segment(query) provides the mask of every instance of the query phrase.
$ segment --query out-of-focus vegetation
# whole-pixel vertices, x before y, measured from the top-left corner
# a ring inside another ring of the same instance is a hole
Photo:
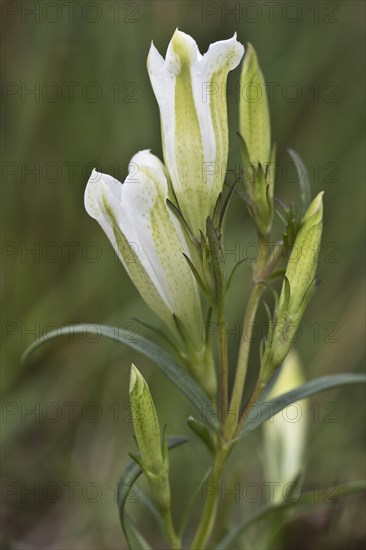
[[[69,323],[83,322],[117,324],[132,331],[143,331],[130,317],[152,320],[98,225],[86,215],[83,204],[84,187],[93,166],[124,179],[130,157],[144,147],[162,155],[158,111],[146,70],[146,59],[151,39],[163,54],[176,26],[195,37],[203,53],[210,43],[238,32],[239,41],[254,43],[269,88],[273,138],[278,148],[277,196],[288,203],[299,193],[286,148],[295,148],[309,167],[314,194],[325,189],[325,226],[319,273],[322,283],[305,317],[297,346],[308,378],[332,373],[358,371],[362,368],[364,321],[363,253],[364,193],[364,2],[303,1],[274,3],[264,2],[119,1],[83,2],[32,2],[2,2],[3,41],[2,164],[2,457],[4,548],[124,548],[115,501],[115,482],[135,446],[128,408],[128,372],[132,358],[147,378],[162,422],[167,423],[169,433],[188,433],[185,422],[191,406],[151,364],[118,343],[77,337],[61,338],[39,351],[25,368],[20,363],[21,352],[39,335]],[[304,484],[308,489],[362,478],[364,471],[364,407],[362,390],[354,388],[318,395],[310,403],[308,463]],[[285,548],[361,548],[365,522],[360,495],[336,503],[322,504],[299,518],[297,511],[288,516],[289,524],[281,545]],[[227,488],[242,479],[239,499],[226,495],[230,505],[220,517],[219,531],[255,508],[267,495],[262,482],[260,434],[252,436],[233,454]],[[210,461],[192,434],[191,443],[172,453],[172,483],[176,516],[181,516],[189,497]],[[255,238],[245,205],[236,203],[228,219],[228,240],[237,260],[245,256]],[[249,288],[250,270],[243,268],[233,284],[230,306],[232,328],[231,355],[234,362],[240,336],[239,327]],[[240,160],[238,128],[239,69],[229,76],[230,167]],[[151,532],[152,521],[137,499],[129,505],[133,515]],[[255,530],[245,542],[245,548],[257,548]],[[250,482],[257,483],[259,497],[244,488]],[[250,376],[255,374],[257,356],[254,351]]]

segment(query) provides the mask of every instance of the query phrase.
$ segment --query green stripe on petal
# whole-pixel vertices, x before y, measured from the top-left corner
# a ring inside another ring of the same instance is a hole
[[[228,129],[226,99],[226,81],[228,72],[237,66],[244,52],[243,46],[237,42],[235,34],[232,39],[213,43],[204,57],[200,53],[196,43],[189,35],[177,30],[170,41],[165,61],[152,44],[148,59],[148,68],[151,81],[160,109],[164,156],[166,166],[182,212],[195,235],[205,229],[207,216],[212,216],[218,196],[222,190],[225,175],[228,151]]]
[[[118,224],[111,206],[106,196],[106,191],[102,196],[103,205],[106,216],[113,230],[114,239],[121,259],[130,278],[146,303],[166,324],[170,324],[173,331],[175,331],[175,327],[171,317],[172,317],[170,309],[166,305],[157,289],[140,260],[138,253],[138,243],[133,243],[128,241]]]
[[[175,90],[175,149],[177,172],[177,180],[175,188],[180,207],[194,233],[198,234],[202,218],[209,214],[206,206],[207,202],[207,195],[202,188],[202,170],[204,166],[203,145],[193,93],[190,69],[193,55],[185,40],[181,40],[182,33],[175,33],[172,43],[173,50],[179,59],[180,69],[176,77]]]

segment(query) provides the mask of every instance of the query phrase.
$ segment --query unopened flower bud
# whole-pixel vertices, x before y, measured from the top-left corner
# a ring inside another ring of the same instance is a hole
[[[268,102],[264,78],[258,62],[257,56],[253,46],[249,43],[247,47],[243,63],[241,77],[240,116],[240,133],[245,142],[248,154],[248,161],[255,166],[261,165],[265,168],[270,159],[271,147],[270,122]]]
[[[162,510],[168,510],[170,505],[169,468],[167,451],[164,447],[164,442],[162,441],[158,418],[149,388],[145,380],[136,367],[132,364],[131,368],[129,392],[133,424],[140,455],[140,456],[131,455],[134,460],[139,464],[147,478],[149,483],[155,500]]]
[[[322,231],[323,214],[322,191],[317,196],[310,205],[302,221],[289,259],[276,313],[274,326],[271,336],[268,341],[262,361],[261,376],[266,379],[275,368],[281,365],[288,353],[297,331],[303,315],[311,298],[316,285],[316,275]]]
[[[273,217],[274,168],[275,158],[275,148],[271,148],[271,135],[269,109],[264,79],[258,62],[256,53],[252,45],[248,44],[244,59],[241,78],[240,115],[240,133],[242,140],[242,154],[244,166],[244,178],[245,190],[248,196],[248,207],[255,221],[258,231],[263,237],[267,237],[270,233]]]

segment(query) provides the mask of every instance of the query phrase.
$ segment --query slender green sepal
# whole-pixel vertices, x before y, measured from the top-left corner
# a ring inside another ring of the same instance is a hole
[[[311,202],[311,187],[309,175],[306,166],[297,152],[289,148],[287,150],[293,161],[296,167],[297,175],[300,188],[300,193],[302,208],[302,213],[304,213],[309,206]]]
[[[216,228],[217,227],[219,226],[220,215],[223,207],[223,197],[222,192],[221,192],[218,197],[216,203],[212,217],[213,222]]]
[[[213,274],[213,278],[215,282],[215,306],[218,311],[222,311],[225,301],[226,288],[225,275],[225,268],[224,255],[221,242],[221,236],[215,228],[211,218],[208,218],[206,227],[207,229],[207,236],[210,253],[211,267]]]
[[[269,195],[270,197],[274,197],[275,182],[276,170],[276,144],[273,144],[272,148],[271,153],[270,159],[266,169],[266,180],[268,187],[269,191]]]
[[[194,236],[185,219],[180,209],[169,199],[168,200],[167,198],[166,203],[168,207],[180,223],[183,231],[188,241],[192,243],[195,247],[199,247],[199,242],[197,238],[195,237]]]
[[[191,260],[190,259],[185,253],[184,256],[191,270],[193,275],[201,290],[206,299],[211,306],[212,307],[214,307],[215,303],[214,297],[212,296],[203,281],[198,271]]]
[[[215,225],[221,233],[225,220],[226,214],[228,210],[231,201],[238,184],[240,182],[241,178],[237,178],[234,182],[230,187],[228,192],[222,205],[221,212],[220,210],[219,216],[218,223],[215,223]]]
[[[241,152],[243,162],[243,166],[244,174],[245,175],[247,167],[251,164],[248,148],[245,140],[243,136],[240,132],[237,132],[238,137],[239,137]]]

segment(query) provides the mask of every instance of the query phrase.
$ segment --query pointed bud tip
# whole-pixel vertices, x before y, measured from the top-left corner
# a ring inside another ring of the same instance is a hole
[[[146,388],[149,392],[149,389],[145,379],[140,372],[136,366],[132,362],[131,366],[130,383],[129,391],[130,395],[133,393],[135,397],[140,397]]]
[[[244,68],[248,71],[255,63],[256,67],[258,65],[258,61],[256,52],[254,47],[249,41],[245,46],[245,53],[243,69]]]
[[[324,191],[321,191],[313,200],[305,214],[304,219],[303,217],[302,223],[303,223],[313,217],[316,216],[318,221],[321,221],[323,216],[323,199]]]
[[[134,364],[131,364],[130,377],[129,393],[133,393],[132,392],[135,386],[137,379],[137,375],[138,371]]]
[[[321,216],[323,213],[323,199],[324,191],[321,191],[317,196],[315,199],[317,202],[317,210],[321,210]]]
[[[134,364],[133,363],[131,364],[130,379],[129,391],[130,395],[133,392],[137,393],[137,396],[140,396],[144,388],[145,382],[145,381],[142,375]]]

